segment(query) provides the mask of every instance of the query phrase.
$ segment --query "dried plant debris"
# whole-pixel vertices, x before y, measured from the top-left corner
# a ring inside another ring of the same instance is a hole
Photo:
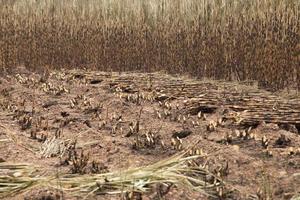
[[[125,199],[138,199],[148,197],[178,199],[186,198],[195,199],[206,192],[214,196],[214,199],[244,199],[258,182],[254,177],[258,172],[260,166],[265,165],[274,177],[272,184],[281,186],[287,193],[274,192],[273,199],[291,198],[298,187],[297,176],[300,152],[298,135],[280,129],[285,129],[293,133],[299,125],[298,114],[299,102],[235,83],[206,80],[195,80],[170,76],[162,73],[144,73],[132,72],[128,73],[100,72],[85,70],[70,70],[56,71],[52,70],[44,74],[26,73],[15,76],[2,76],[3,82],[0,89],[0,128],[0,148],[2,152],[0,163],[4,167],[0,169],[0,198],[9,194],[15,198],[20,198],[15,195],[36,188],[59,188],[63,195],[77,196],[82,198],[97,194],[120,194]],[[167,156],[171,156],[184,149],[199,138],[199,143],[186,151],[180,162],[164,160]],[[127,170],[131,166],[142,166],[160,160],[158,164]],[[18,166],[17,162],[27,160],[33,163]],[[260,192],[252,198],[267,197]],[[42,191],[37,197],[48,198]],[[97,83],[91,85],[91,80],[102,80]],[[32,165],[42,163],[37,168]],[[14,160],[15,164],[6,163]],[[293,124],[289,128],[285,124]],[[192,189],[191,193],[185,189]]]
[[[218,125],[217,122],[213,121],[210,121],[208,125],[207,126],[207,131],[211,132],[216,131]]]
[[[87,167],[89,159],[90,159],[90,155],[89,154],[85,154],[83,150],[79,153],[76,151],[75,150],[70,159],[72,164],[71,165],[71,173],[76,174],[85,174],[86,172]]]
[[[75,195],[83,194],[87,195],[102,194],[115,194],[134,191],[142,193],[147,192],[153,184],[174,184],[178,186],[197,191],[210,196],[217,196],[219,188],[223,186],[223,181],[219,178],[204,168],[200,167],[193,167],[188,165],[187,162],[200,158],[200,156],[186,156],[186,152],[171,157],[148,166],[130,169],[120,172],[120,171],[101,174],[80,175],[60,174],[60,186],[57,186],[57,180],[53,177],[46,177],[33,175],[35,168],[32,166],[25,165],[0,163],[0,169],[9,171],[11,175],[0,175],[0,181],[2,188],[0,191],[0,196],[7,197],[15,194],[21,191],[27,191],[31,188],[37,186],[49,186],[70,192]],[[84,167],[87,160],[83,152],[80,157],[85,161],[77,163]],[[215,177],[213,183],[207,182],[206,179],[207,176]]]
[[[181,139],[178,137],[174,138],[172,138],[171,141],[171,146],[172,146],[174,150],[180,151],[183,150],[183,144],[182,139]]]
[[[91,173],[97,174],[101,173],[105,173],[109,172],[108,167],[109,166],[107,166],[102,162],[98,162],[93,160],[91,164],[90,169]]]
[[[57,156],[62,157],[70,148],[73,145],[71,140],[64,140],[56,137],[52,137],[45,140],[46,141],[42,143],[40,151],[40,155],[45,158],[48,158]]]
[[[264,135],[261,140],[261,145],[262,143],[263,148],[267,149],[268,145],[269,147],[269,142],[270,140]]]
[[[162,139],[160,135],[151,131],[150,131],[143,134],[139,134],[135,136],[134,141],[132,147],[132,148],[136,150],[145,149],[154,149],[158,147],[162,148],[160,149],[165,149],[165,143]]]

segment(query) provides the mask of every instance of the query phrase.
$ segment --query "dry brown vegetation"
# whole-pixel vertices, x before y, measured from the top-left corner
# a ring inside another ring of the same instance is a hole
[[[300,193],[300,99],[298,92],[300,88],[300,0],[70,0],[1,0],[0,8],[0,198],[9,199],[116,199],[124,200],[197,199],[298,200]]]
[[[77,199],[118,199],[123,200],[172,199],[234,199],[261,200],[298,199],[300,192],[300,137],[300,97],[282,97],[255,87],[223,81],[198,80],[175,77],[161,73],[119,73],[79,70],[52,71],[48,74],[38,74],[19,68],[23,73],[4,76],[0,80],[0,198],[9,199]]]
[[[278,89],[288,86],[300,87],[299,49],[300,15],[300,2],[296,0],[285,1],[273,0],[256,0],[252,1],[232,0],[228,1],[222,0],[204,1],[192,0],[183,1],[175,0],[125,0],[121,1],[109,0],[87,0],[83,1],[51,0],[36,1],[30,0],[16,0],[12,1],[1,1],[0,14],[0,67],[8,71],[15,66],[22,65],[32,69],[41,69],[53,67],[85,67],[116,71],[139,70],[146,71],[165,70],[172,73],[188,73],[198,77],[208,77],[217,79],[258,80],[262,86]]]

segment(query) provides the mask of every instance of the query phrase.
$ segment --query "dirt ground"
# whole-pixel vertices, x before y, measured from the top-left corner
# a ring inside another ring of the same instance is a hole
[[[210,156],[209,162],[211,166],[224,166],[228,164],[228,168],[223,178],[226,185],[226,194],[219,199],[291,199],[300,196],[300,139],[299,130],[294,126],[281,126],[277,124],[260,122],[258,126],[252,127],[233,125],[229,122],[222,121],[223,107],[213,111],[194,115],[184,113],[186,101],[196,98],[197,94],[193,98],[193,91],[189,95],[172,98],[167,98],[154,92],[156,85],[163,89],[165,84],[184,82],[185,78],[173,77],[160,73],[149,74],[129,73],[115,73],[93,72],[73,70],[65,71],[55,71],[37,74],[23,70],[19,75],[15,74],[5,76],[0,79],[0,160],[4,162],[17,163],[30,163],[39,167],[44,173],[53,174],[63,171],[70,172],[71,164],[66,164],[64,158],[42,156],[40,150],[45,140],[58,135],[65,140],[77,141],[77,149],[89,155],[89,164],[95,160],[104,170],[113,171],[150,164],[168,157],[198,141],[197,147]],[[42,196],[48,196],[48,199],[75,199],[67,193],[62,193],[54,190],[51,198],[50,190],[43,188],[36,188],[32,190],[6,199],[43,199]],[[173,187],[162,199],[208,199],[208,197],[181,187]],[[148,131],[156,132],[158,143],[149,146],[138,140],[134,132],[131,136],[130,127],[136,122],[140,123],[138,134],[142,135]],[[182,147],[174,145],[174,133],[189,129],[188,135],[181,135]],[[121,195],[100,195],[88,199],[122,199]],[[142,196],[143,199],[158,199],[154,190]],[[207,81],[208,87],[218,87],[218,83]],[[251,87],[254,91],[254,86],[239,86],[245,88]],[[150,77],[147,80],[139,77]]]

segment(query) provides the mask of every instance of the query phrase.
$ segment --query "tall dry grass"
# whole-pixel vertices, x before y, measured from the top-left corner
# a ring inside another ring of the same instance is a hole
[[[32,69],[41,69],[45,67],[87,67],[105,70],[139,70],[146,71],[165,70],[171,73],[189,73],[197,77],[207,77],[219,79],[258,80],[261,85],[268,86],[278,89],[288,86],[300,87],[300,0],[294,0],[177,0],[39,0],[8,0],[1,1],[0,14],[0,67],[5,70],[9,70],[18,65],[24,65]]]

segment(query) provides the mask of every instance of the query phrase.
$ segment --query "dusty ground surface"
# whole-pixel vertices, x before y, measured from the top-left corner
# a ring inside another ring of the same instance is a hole
[[[44,140],[58,135],[63,140],[77,140],[77,150],[89,154],[89,164],[95,160],[105,170],[112,171],[150,164],[169,157],[182,149],[171,142],[175,131],[190,130],[191,134],[182,136],[182,148],[186,148],[198,141],[197,147],[210,156],[209,163],[213,166],[225,166],[228,162],[228,168],[223,178],[226,184],[226,193],[232,193],[219,199],[291,199],[300,194],[300,137],[296,126],[283,127],[273,123],[266,123],[262,122],[257,126],[250,128],[222,120],[223,108],[194,115],[186,114],[185,109],[186,102],[192,98],[196,98],[201,92],[188,91],[187,95],[181,95],[168,99],[153,92],[156,86],[162,87],[171,83],[182,83],[184,79],[172,77],[162,74],[126,74],[78,71],[52,72],[44,74],[29,73],[25,69],[23,73],[2,77],[0,81],[0,99],[1,103],[0,118],[0,160],[5,162],[18,163],[30,163],[37,166],[48,175],[63,171],[70,172],[72,164],[63,163],[65,158],[52,157],[48,158],[42,156],[40,152]],[[43,188],[36,188],[29,192],[19,194],[6,199],[40,199],[48,194],[48,199],[76,199],[67,193],[63,193],[54,190],[51,198],[50,192]],[[173,187],[162,199],[207,199],[202,194],[179,187]],[[152,145],[138,144],[135,134],[129,135],[130,125],[139,122],[139,130],[138,134],[142,135],[149,131],[156,132],[159,143]],[[220,95],[225,92],[221,90],[224,83],[203,82],[207,89],[220,87]],[[88,199],[120,199],[122,195],[103,195],[94,197]],[[143,199],[158,199],[154,191],[142,195]],[[236,86],[248,90],[257,90],[252,86]]]

